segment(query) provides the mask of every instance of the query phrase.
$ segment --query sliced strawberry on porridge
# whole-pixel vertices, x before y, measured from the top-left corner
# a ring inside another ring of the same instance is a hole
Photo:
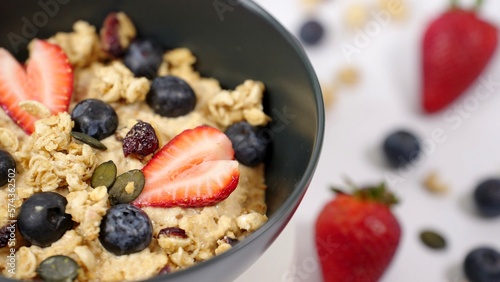
[[[35,39],[30,46],[30,57],[24,67],[6,50],[0,47],[0,105],[5,111],[26,133],[31,134],[34,130],[34,123],[38,119],[22,109],[19,105],[20,102],[28,100],[35,100],[40,102],[48,108],[53,114],[67,111],[71,98],[73,87],[73,71],[66,55],[59,46],[47,42],[42,40]]]
[[[231,142],[224,133],[215,128],[207,126],[199,126],[194,129],[186,130],[174,138],[161,149],[142,170],[146,180],[145,186],[140,196],[134,201],[134,205],[142,207],[147,206],[172,207],[172,206],[195,207],[212,205],[225,199],[233,192],[239,182],[239,164],[234,158],[234,153]]]

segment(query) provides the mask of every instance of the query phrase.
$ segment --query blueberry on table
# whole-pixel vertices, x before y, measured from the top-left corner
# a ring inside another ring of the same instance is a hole
[[[169,117],[176,117],[185,115],[191,112],[195,108],[196,102],[196,97],[194,92],[190,86],[182,79],[174,76],[162,76],[154,79],[149,92],[146,97],[146,102],[154,111],[156,113],[162,116]]]
[[[146,77],[149,79],[153,79],[156,75],[158,69],[162,62],[163,58],[163,51],[161,47],[155,42],[151,40],[143,39],[136,39],[131,43],[124,56],[123,60],[125,65],[133,72],[136,77]]]
[[[394,132],[387,136],[384,142],[383,147],[384,152],[389,163],[392,167],[397,168],[403,167],[407,165],[417,159],[421,151],[421,146],[419,141],[417,137],[413,134],[408,131],[403,130],[399,130]]]
[[[500,179],[492,178],[493,179],[488,179],[480,183],[476,188],[474,192],[474,199],[477,207],[480,213],[485,217],[494,217],[500,215]]]
[[[61,255],[57,255],[49,257],[40,263],[36,270],[37,274],[45,281],[50,282],[68,282],[73,281],[77,278],[80,267],[78,265],[73,259],[67,256]]]
[[[24,202],[21,206],[17,221],[19,230],[24,239],[34,245],[41,247],[45,247],[50,245],[60,239],[66,231],[70,230],[73,226],[73,222],[70,215],[65,213],[67,202],[66,197],[54,192],[41,192],[33,195]]]
[[[118,117],[114,109],[109,105],[101,100],[93,99],[87,99],[78,103],[73,110],[71,114],[71,117],[75,124],[73,130],[79,132],[86,134],[98,140],[101,140],[114,134],[118,126]]]
[[[16,163],[14,158],[13,157],[9,152],[2,150],[0,150],[0,187],[2,187],[8,183],[9,179],[9,173],[10,175],[14,171],[16,167]]]
[[[470,282],[496,282],[500,281],[500,253],[497,251],[489,247],[481,247],[475,249],[468,253],[465,259],[463,267],[466,275]]]
[[[108,251],[116,255],[124,255],[139,252],[145,249],[150,243],[152,239],[152,224],[147,214],[140,209],[130,204],[118,204],[109,209],[101,221],[99,239],[103,247]]]
[[[232,125],[225,131],[225,133],[231,141],[235,154],[235,158],[242,164],[248,166],[255,166],[264,161],[268,150],[268,141],[262,131],[262,127],[251,126],[248,122],[242,121],[244,122],[239,122]]]
[[[318,44],[323,37],[324,33],[324,28],[322,24],[316,20],[310,20],[308,21],[307,21],[300,27],[299,36],[302,42],[308,45],[313,45]]]

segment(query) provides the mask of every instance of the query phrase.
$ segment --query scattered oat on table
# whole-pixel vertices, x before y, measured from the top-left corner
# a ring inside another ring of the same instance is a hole
[[[347,86],[353,86],[357,84],[359,82],[360,78],[359,71],[353,66],[346,66],[342,68],[337,72],[336,80],[337,80],[339,84]]]
[[[449,191],[449,186],[443,182],[442,181],[436,171],[431,171],[425,178],[423,183],[425,188],[432,193],[441,194],[445,193]]]
[[[377,7],[381,10],[384,10],[390,13],[391,17],[396,20],[403,20],[407,18],[408,14],[408,6],[405,0],[378,0],[379,7]]]
[[[312,12],[317,9],[318,5],[326,0],[301,0],[301,5],[303,9],[307,12]]]
[[[336,99],[336,95],[338,86],[336,84],[328,83],[321,83],[321,89],[322,91],[324,104],[327,109],[332,106]]]
[[[357,3],[351,3],[347,8],[344,14],[344,19],[346,26],[352,29],[359,28],[360,28],[364,26],[368,19],[369,14],[368,13],[368,8],[365,4]]]

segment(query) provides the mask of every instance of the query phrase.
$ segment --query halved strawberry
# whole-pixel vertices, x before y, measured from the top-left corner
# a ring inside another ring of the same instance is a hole
[[[18,105],[21,101],[32,99],[31,95],[28,95],[28,91],[26,90],[27,82],[27,77],[24,69],[10,53],[4,49],[0,47],[0,105],[9,116],[26,132],[30,134],[34,131],[34,123],[37,119],[21,109]]]
[[[0,48],[0,105],[13,120],[26,132],[30,135],[34,130],[34,123],[37,119],[18,107],[19,102],[27,100],[36,100],[40,102],[50,109],[53,114],[57,113],[67,111],[71,98],[73,87],[73,72],[66,55],[59,46],[40,40],[35,39],[30,46],[31,48],[30,57],[26,64],[26,69],[5,49]]]
[[[64,52],[58,45],[52,44],[42,40],[35,40],[31,48],[31,55],[26,68],[28,78],[28,82],[32,95],[50,109],[53,113],[57,113],[67,111],[71,100],[71,96],[73,89],[73,71],[67,56]]]
[[[215,204],[227,198],[235,189],[239,180],[239,164],[234,158],[234,153],[231,142],[224,133],[215,128],[207,126],[200,126],[193,129],[185,130],[170,141],[156,154],[142,170],[145,177],[145,186],[142,192],[133,204],[140,207],[146,206],[169,207],[177,206],[188,207],[201,207]]]

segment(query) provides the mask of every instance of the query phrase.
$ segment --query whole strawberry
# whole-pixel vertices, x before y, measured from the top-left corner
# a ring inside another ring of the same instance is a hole
[[[315,228],[315,238],[316,248],[321,265],[323,276],[325,282],[365,282],[378,281],[391,261],[400,241],[401,231],[399,223],[390,210],[390,206],[397,202],[394,196],[388,192],[383,183],[379,186],[357,190],[351,195],[340,193],[323,208],[316,221]]]
[[[478,17],[476,10],[464,10],[454,6],[429,24],[424,36],[422,45],[423,65],[423,83],[422,104],[424,111],[430,113],[437,112],[453,102],[458,97],[476,80],[492,57],[497,46],[498,34],[496,27]],[[482,0],[478,0],[478,7]]]

